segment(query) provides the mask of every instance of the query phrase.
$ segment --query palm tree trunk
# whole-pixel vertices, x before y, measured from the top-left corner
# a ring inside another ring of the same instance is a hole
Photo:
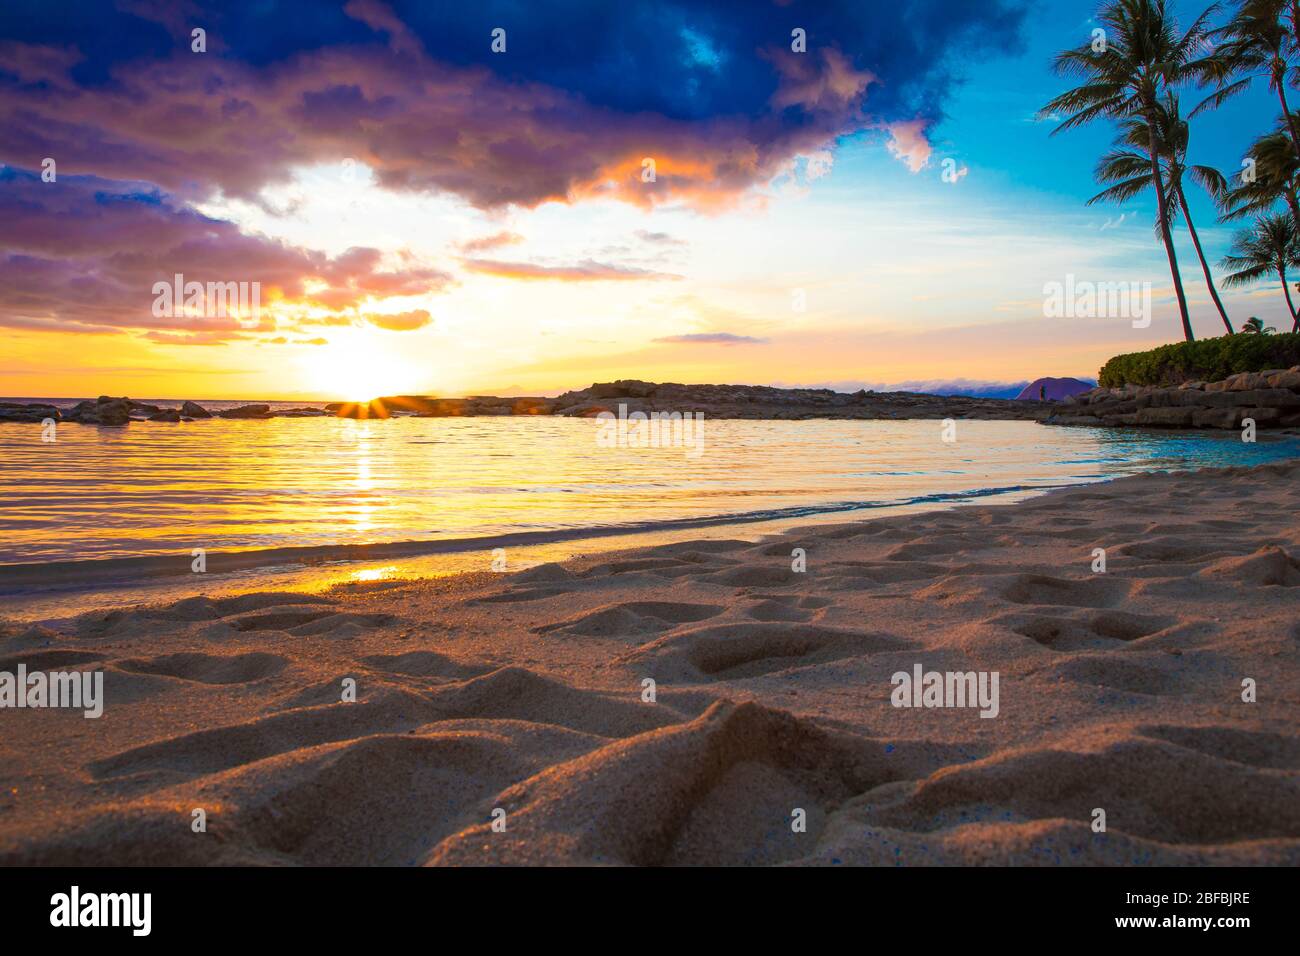
[[[1171,234],[1167,214],[1166,197],[1159,164],[1159,152],[1156,139],[1157,120],[1153,103],[1148,103],[1147,108],[1147,119],[1149,135],[1149,152],[1153,179],[1157,195],[1157,207],[1162,237],[1166,250],[1186,341],[1194,341],[1194,336],[1190,322],[1186,300],[1177,263],[1176,253]]]
[[[1296,151],[1298,159],[1300,157],[1300,133],[1295,118],[1289,109],[1285,89],[1285,72],[1274,69],[1275,84],[1282,109],[1287,122],[1293,147]]]
[[[1279,275],[1281,279],[1284,293],[1289,310],[1293,318],[1293,325],[1292,332],[1300,331],[1300,314],[1297,313],[1292,301],[1284,267],[1279,269]]]
[[[1230,336],[1235,333],[1230,322],[1213,281],[1211,272],[1203,253],[1199,238],[1193,224],[1190,210],[1180,183],[1174,183],[1178,201],[1183,211],[1188,229],[1205,278],[1207,288]]]

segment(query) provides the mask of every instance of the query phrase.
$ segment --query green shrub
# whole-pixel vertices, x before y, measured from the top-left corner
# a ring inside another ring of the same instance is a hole
[[[1189,342],[1180,342],[1145,351],[1119,355],[1110,359],[1099,371],[1099,384],[1104,387],[1120,387],[1128,384],[1166,386],[1174,386],[1187,381],[1217,381],[1236,373],[1291,367],[1300,364],[1300,333],[1272,334],[1239,334]]]

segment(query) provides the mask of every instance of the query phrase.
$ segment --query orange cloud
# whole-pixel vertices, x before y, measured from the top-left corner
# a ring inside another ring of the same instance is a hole
[[[675,280],[682,276],[632,267],[607,264],[588,259],[572,265],[544,265],[531,263],[481,259],[468,259],[463,261],[464,266],[471,271],[506,278],[525,280],[593,281],[618,280]]]
[[[432,321],[430,313],[425,310],[413,310],[407,312],[392,314],[367,314],[365,318],[371,325],[391,331],[411,331],[424,327]]]

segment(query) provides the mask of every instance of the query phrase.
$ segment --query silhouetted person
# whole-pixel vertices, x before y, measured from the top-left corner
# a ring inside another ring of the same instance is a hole
[[[1041,401],[1045,400],[1045,385],[1040,384],[1039,393],[1040,402]]]

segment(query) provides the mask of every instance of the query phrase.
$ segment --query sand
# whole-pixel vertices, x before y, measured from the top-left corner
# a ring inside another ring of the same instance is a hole
[[[762,541],[712,540],[607,554],[520,572],[350,586],[321,595],[265,593],[96,612],[55,626],[0,626],[0,670],[102,670],[104,717],[51,709],[0,710],[0,864],[883,864],[1300,864],[1300,464],[1136,477],[1059,492],[1011,506],[986,506],[807,528]],[[923,671],[998,674],[998,716],[981,718],[978,707],[894,707],[892,675]],[[805,549],[806,571],[792,570],[793,549]],[[1106,572],[1093,572],[1095,548],[1105,549]],[[356,681],[356,702],[341,700],[347,678]],[[1243,701],[1243,679],[1255,682],[1255,702]]]

